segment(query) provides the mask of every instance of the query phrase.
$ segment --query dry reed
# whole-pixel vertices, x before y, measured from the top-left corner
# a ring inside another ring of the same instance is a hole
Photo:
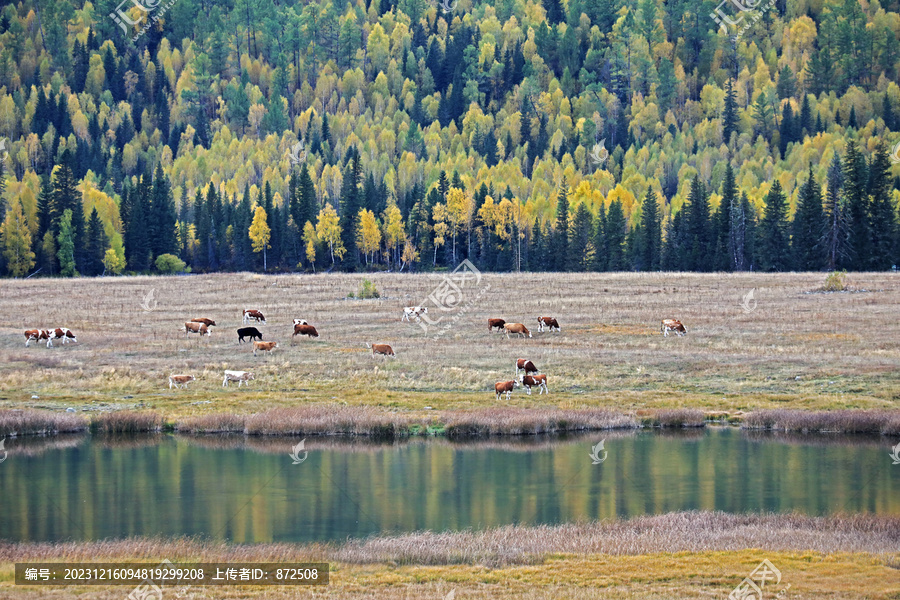
[[[142,433],[161,431],[165,423],[162,416],[153,412],[123,411],[100,413],[91,420],[91,430],[98,433],[113,434]]]
[[[7,437],[13,437],[25,435],[47,435],[77,432],[86,430],[89,424],[87,419],[81,415],[69,413],[59,413],[47,411],[27,409],[22,410],[13,409],[11,410],[0,410],[0,436]]]
[[[876,411],[846,410],[823,412],[792,410],[759,410],[746,415],[741,426],[747,429],[759,429],[795,432],[846,433],[878,433],[886,435],[895,435],[900,433],[900,411]]]
[[[501,435],[526,435],[595,430],[634,428],[640,426],[633,417],[618,412],[600,409],[563,410],[550,409],[497,408],[466,412],[443,413],[442,417],[445,424],[445,432],[450,437]]]

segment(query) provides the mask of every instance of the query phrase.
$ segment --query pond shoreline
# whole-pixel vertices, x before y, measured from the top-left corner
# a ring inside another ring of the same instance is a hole
[[[493,409],[435,411],[427,413],[399,412],[372,407],[351,407],[343,405],[315,405],[297,408],[278,408],[254,414],[217,413],[175,420],[150,410],[104,412],[88,417],[76,413],[29,409],[0,409],[0,437],[43,436],[82,432],[121,434],[127,433],[168,432],[192,434],[215,434],[234,433],[249,436],[279,436],[324,435],[393,440],[416,437],[442,436],[452,439],[476,439],[493,437],[571,433],[625,429],[703,428],[709,425],[729,425],[751,430],[803,433],[858,433],[888,435],[900,435],[900,410],[857,410],[811,411],[784,409],[731,413],[719,411],[707,412],[695,409],[641,410],[631,413],[602,409],[540,409],[504,407]]]

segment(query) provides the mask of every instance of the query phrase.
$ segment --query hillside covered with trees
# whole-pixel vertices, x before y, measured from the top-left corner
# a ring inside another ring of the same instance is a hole
[[[197,0],[137,1],[23,0],[0,9],[0,273],[14,277],[197,271],[419,270],[454,266],[465,257],[484,270],[883,270],[900,263],[900,0],[779,0],[744,13],[710,0],[456,0],[442,4],[418,0]],[[748,27],[740,32],[714,18],[717,7]]]

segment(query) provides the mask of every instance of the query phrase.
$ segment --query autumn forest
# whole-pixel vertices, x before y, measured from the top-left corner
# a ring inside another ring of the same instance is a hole
[[[410,271],[452,268],[465,258],[484,271],[706,271],[889,270],[900,261],[900,0],[776,0],[771,4],[688,0],[443,0],[219,0],[70,0],[21,0],[0,10],[0,273],[12,277],[232,271]]]

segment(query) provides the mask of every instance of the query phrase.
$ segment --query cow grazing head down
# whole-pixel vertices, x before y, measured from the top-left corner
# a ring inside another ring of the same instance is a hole
[[[247,327],[243,328],[239,328],[237,332],[239,340],[239,344],[243,342],[245,337],[249,337],[251,342],[252,341],[257,338],[260,340],[264,339],[261,333],[256,327]]]
[[[57,339],[62,341],[63,345],[71,341],[74,342],[78,342],[74,332],[66,328],[55,328],[57,329],[44,330],[45,338],[41,339],[47,339],[47,346],[48,348],[53,346],[53,340]]]
[[[551,332],[555,329],[558,333],[560,331],[560,327],[555,317],[547,317],[539,316],[537,319],[539,324],[538,331],[543,332],[545,325]]]
[[[299,335],[306,335],[310,337],[320,337],[315,327],[307,324],[294,324],[294,331],[292,337]]]
[[[515,375],[518,376],[519,371],[522,370],[526,375],[539,372],[539,370],[531,360],[525,359],[517,359],[516,364]]]
[[[505,323],[504,328],[506,333],[506,337],[509,338],[510,334],[511,333],[524,336],[525,337],[531,338],[532,336],[531,332],[526,328],[524,324],[520,323]]]
[[[499,382],[495,383],[495,390],[497,402],[501,400],[501,397],[505,392],[506,396],[506,400],[509,401],[511,393],[514,388],[519,387],[519,382],[514,380],[510,381]]]
[[[239,388],[243,383],[247,383],[249,386],[249,381],[255,379],[255,375],[251,372],[227,370],[224,372],[223,387],[227,387],[229,381],[238,381]]]
[[[663,319],[661,327],[661,331],[666,338],[668,335],[669,331],[673,331],[676,335],[681,336],[686,335],[686,330],[683,324],[678,319]]]
[[[371,348],[373,353],[373,358],[376,354],[380,354],[386,356],[395,357],[395,354],[391,346],[387,344],[370,344],[366,343],[367,347]]]
[[[195,377],[192,375],[169,375],[169,387],[170,389],[174,386],[176,389],[180,387],[183,388],[189,383],[195,380]]]
[[[540,375],[522,375],[522,385],[526,390],[527,395],[531,395],[531,388],[537,386],[540,390],[539,394],[549,393],[547,385],[547,377],[544,373]]]
[[[205,335],[209,336],[210,332],[208,327],[205,323],[193,322],[185,322],[184,325],[184,331],[186,335],[193,333],[198,334],[201,336]]]
[[[277,342],[273,341],[254,341],[253,344],[254,344],[253,355],[256,356],[258,351],[268,352],[272,352],[277,346]]]
[[[504,319],[500,318],[489,318],[488,320],[489,328],[489,332],[492,333],[495,328],[499,331],[502,331],[504,326],[506,323]]]
[[[191,322],[205,324],[209,327],[216,326],[216,322],[208,318],[202,317],[200,318],[195,318],[191,319]]]
[[[254,321],[259,323],[266,324],[266,320],[264,315],[259,310],[253,309],[243,309],[242,320],[244,324]]]

